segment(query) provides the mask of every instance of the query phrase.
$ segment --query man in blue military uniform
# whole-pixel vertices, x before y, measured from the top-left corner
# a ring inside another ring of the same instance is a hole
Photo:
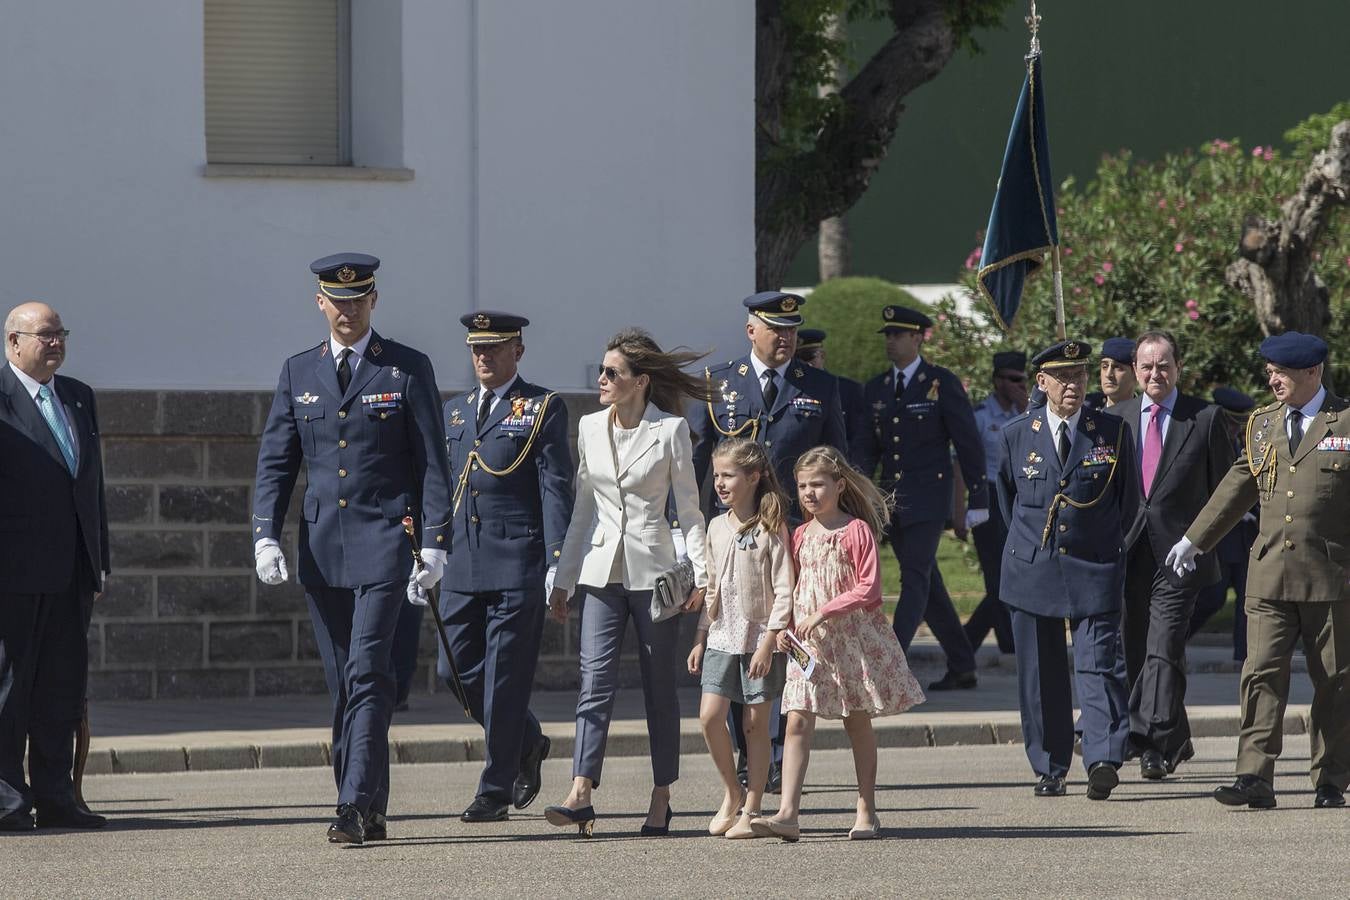
[[[737,437],[758,441],[763,445],[789,501],[789,515],[793,523],[801,522],[793,467],[801,454],[812,447],[830,444],[848,456],[849,445],[836,377],[795,360],[804,299],[794,294],[771,291],[754,294],[741,302],[748,312],[746,331],[752,350],[746,355],[706,370],[710,399],[700,408],[691,409],[688,416],[692,424],[694,470],[701,490],[707,477],[714,449],[722,440]],[[774,760],[769,773],[768,792],[774,793],[781,778],[782,719],[770,723],[774,734]],[[733,735],[744,760],[744,746],[739,723],[740,705],[732,704]],[[712,498],[705,512],[708,519],[718,514]]]
[[[844,376],[835,374],[838,384],[841,405],[851,458],[855,456],[859,448],[866,444],[866,433],[871,426],[870,416],[863,396],[862,384]],[[824,330],[801,328],[798,332],[798,341],[796,355],[798,361],[827,372],[825,342],[828,334]]]
[[[996,483],[1004,447],[1002,430],[1011,421],[1026,412],[1028,397],[1025,352],[1005,351],[993,355],[993,390],[974,409],[975,420],[984,445],[987,477],[990,484]],[[999,598],[1001,561],[1007,528],[996,503],[991,503],[989,520],[973,529],[972,534],[986,590],[985,596],[966,622],[964,629],[972,648],[978,648],[991,629],[994,633],[999,649],[1004,653],[1015,652],[1009,611]]]
[[[298,580],[304,587],[334,708],[331,754],[338,791],[337,815],[327,831],[330,842],[357,843],[385,838],[389,782],[388,732],[395,698],[394,632],[405,597],[438,582],[445,565],[444,543],[450,503],[448,468],[439,425],[439,399],[432,366],[426,355],[381,337],[370,328],[379,259],[366,254],[344,252],[311,263],[318,280],[317,302],[331,329],[325,341],[285,361],[261,440],[254,493],[253,529],[257,574],[265,584],[280,584],[289,577],[280,541],[291,494],[303,463],[308,476],[299,528]],[[414,519],[425,565],[416,571],[402,519]]]
[[[1021,720],[1027,756],[1038,777],[1035,796],[1062,796],[1074,746],[1073,698],[1066,653],[1064,620],[1073,631],[1073,682],[1081,711],[1082,747],[1090,799],[1105,800],[1117,784],[1129,730],[1128,699],[1120,659],[1120,621],[1126,566],[1124,539],[1139,506],[1139,491],[1134,448],[1121,419],[1082,408],[1091,347],[1079,340],[1057,343],[1034,356],[1038,382],[1048,401],[1003,429],[1005,448],[997,484],[998,500],[1008,526],[1000,589],[1003,602],[1010,606],[1017,656]]]
[[[963,525],[969,530],[987,522],[989,500],[984,449],[966,391],[955,373],[926,361],[919,354],[932,320],[916,310],[894,305],[883,308],[881,329],[892,368],[866,383],[863,394],[872,418],[865,445],[856,456],[861,470],[870,477],[880,463],[882,489],[894,491],[896,502],[888,537],[901,569],[901,592],[892,625],[903,648],[908,650],[920,622],[926,620],[948,658],[948,671],[942,679],[929,685],[930,691],[976,687],[975,656],[936,564],[938,544],[953,507],[953,447],[968,491],[968,508]]]
[[[701,487],[708,473],[713,450],[725,438],[740,437],[758,441],[765,447],[781,483],[790,496],[792,521],[800,521],[793,468],[798,457],[806,450],[819,445],[830,445],[847,454],[849,446],[836,377],[795,361],[803,298],[792,294],[771,291],[758,293],[741,301],[748,312],[746,332],[752,348],[749,354],[706,370],[711,398],[703,409],[690,412],[694,438],[693,463]]]
[[[1134,367],[1135,341],[1129,338],[1118,336],[1103,341],[1098,372],[1101,391],[1086,394],[1083,406],[1092,410],[1102,410],[1130,400],[1133,396],[1138,383]]]
[[[482,311],[462,316],[478,386],[444,404],[444,429],[454,487],[448,540],[449,564],[438,599],[463,690],[462,702],[486,731],[485,765],[474,801],[460,816],[467,823],[506,820],[510,802],[522,810],[534,800],[540,788],[540,768],[550,746],[529,706],[546,606],[546,578],[560,553],[573,506],[572,462],[568,446],[568,414],[560,397],[519,377],[518,364],[525,350],[521,334],[529,319],[503,312]],[[449,663],[442,652],[440,675],[450,679]],[[446,683],[458,693],[453,679]]]

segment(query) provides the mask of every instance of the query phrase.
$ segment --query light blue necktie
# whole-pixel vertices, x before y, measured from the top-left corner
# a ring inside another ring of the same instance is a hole
[[[73,476],[76,472],[76,464],[74,450],[67,428],[58,415],[55,409],[50,386],[44,384],[39,387],[39,407],[66,461],[68,468]]]

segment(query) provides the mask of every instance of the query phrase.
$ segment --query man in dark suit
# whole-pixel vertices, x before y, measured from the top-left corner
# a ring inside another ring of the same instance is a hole
[[[929,690],[967,689],[977,686],[974,653],[935,562],[942,531],[953,510],[953,447],[967,488],[968,506],[963,522],[966,530],[982,525],[989,519],[989,499],[984,448],[966,391],[955,373],[926,361],[919,354],[932,321],[923,313],[901,306],[886,306],[882,312],[882,333],[892,368],[868,381],[863,392],[872,417],[865,444],[855,456],[863,473],[871,477],[880,464],[882,490],[894,491],[896,503],[888,534],[901,571],[901,590],[892,625],[903,648],[907,651],[921,621],[926,621],[946,654],[949,669],[942,679],[929,685]]]
[[[1234,455],[1222,409],[1178,391],[1182,362],[1174,337],[1164,331],[1148,331],[1138,338],[1135,350],[1135,374],[1145,393],[1112,406],[1108,413],[1121,417],[1139,460],[1141,503],[1126,538],[1128,563],[1122,631],[1130,697],[1131,741],[1139,755],[1143,778],[1161,779],[1194,754],[1184,703],[1186,636],[1199,589],[1219,579],[1218,566],[1212,554],[1204,556],[1196,570],[1181,578],[1164,563],[1167,553],[1198,514],[1229,469]]]
[[[316,260],[310,267],[319,280],[316,300],[331,329],[323,342],[286,360],[262,436],[254,492],[253,530],[257,575],[266,584],[280,584],[289,577],[279,541],[290,499],[303,463],[308,475],[299,530],[299,581],[304,587],[330,693],[333,697],[332,759],[338,792],[337,815],[328,830],[328,841],[355,844],[386,838],[389,783],[389,731],[397,684],[392,654],[396,626],[405,600],[438,582],[445,566],[445,536],[450,505],[448,468],[440,423],[440,403],[431,362],[424,354],[379,336],[370,326],[379,260],[367,254],[343,253]],[[404,516],[413,518],[425,565],[416,570],[402,521]]]
[[[1219,541],[1214,553],[1220,572],[1220,580],[1200,590],[1188,630],[1188,642],[1226,603],[1230,587],[1235,594],[1232,634],[1234,660],[1241,661],[1246,659],[1246,616],[1244,606],[1249,555],[1259,532],[1259,505],[1254,507]],[[1229,386],[1222,386],[1214,389],[1213,401],[1224,410],[1229,435],[1236,456],[1244,452],[1245,424],[1256,402],[1250,396]]]
[[[842,413],[843,414],[851,459],[856,463],[856,453],[866,442],[871,420],[863,395],[862,384],[836,373]],[[825,341],[828,333],[823,330],[802,328],[798,330],[797,360],[822,371],[827,371]]]
[[[72,777],[75,735],[82,718],[87,683],[88,649],[86,635],[94,601],[110,568],[103,470],[94,392],[87,384],[55,373],[64,362],[69,334],[57,313],[44,303],[29,302],[12,309],[5,321],[7,365],[0,369],[0,480],[5,534],[0,542],[0,831],[28,831],[37,828],[99,828],[107,819],[91,813],[77,801]],[[25,749],[28,753],[28,780],[23,769]]]
[[[1118,664],[1120,611],[1125,575],[1124,537],[1137,512],[1138,494],[1134,449],[1119,418],[1083,409],[1091,348],[1081,340],[1056,343],[1032,359],[1046,402],[1003,428],[1005,447],[996,490],[1008,528],[999,595],[1011,608],[1016,646],[1021,720],[1027,756],[1039,780],[1033,791],[1037,797],[1063,796],[1074,744],[1073,699],[1077,693],[1089,799],[1105,800],[1118,783],[1129,728],[1126,687]],[[1065,619],[1073,632],[1073,685],[1066,660]]]
[[[573,504],[573,467],[568,445],[568,414],[560,397],[519,377],[518,364],[524,353],[522,331],[529,319],[503,312],[481,311],[461,317],[479,386],[445,403],[444,429],[455,492],[448,540],[449,561],[438,600],[465,696],[461,700],[485,730],[487,757],[474,802],[460,815],[464,822],[500,821],[508,817],[508,803],[523,810],[539,793],[541,765],[551,747],[529,705],[546,608],[547,584],[562,548]],[[452,690],[458,692],[442,650],[440,673]]]

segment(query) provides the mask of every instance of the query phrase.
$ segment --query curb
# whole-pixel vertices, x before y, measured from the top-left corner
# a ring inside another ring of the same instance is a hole
[[[319,767],[331,766],[330,746],[323,742],[168,746],[120,751],[114,747],[90,752],[85,775],[178,773],[182,772]],[[1020,744],[1022,739],[1020,720],[1015,712],[996,713],[986,720],[920,722],[892,720],[876,725],[875,731],[879,748],[934,748]],[[391,761],[398,764],[418,764],[472,762],[484,760],[484,742],[481,736],[467,739],[460,737],[391,740]],[[640,720],[629,723],[615,723],[607,744],[607,757],[646,756],[649,749],[648,736]],[[1191,715],[1191,731],[1195,738],[1236,737],[1240,732],[1240,715],[1236,710]],[[841,723],[821,722],[815,733],[813,749],[845,749],[850,745]],[[703,754],[706,748],[696,719],[685,720],[681,733],[681,753]],[[565,759],[573,753],[574,735],[560,732],[548,733],[552,743],[550,759]],[[1295,710],[1285,713],[1284,734],[1297,735],[1307,733],[1307,712]]]

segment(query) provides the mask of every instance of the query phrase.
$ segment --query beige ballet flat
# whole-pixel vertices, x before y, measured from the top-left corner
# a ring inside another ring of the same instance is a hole
[[[751,824],[754,818],[760,817],[760,812],[746,812],[725,834],[725,838],[733,840],[756,838],[762,836],[755,832]]]
[[[881,824],[878,817],[874,815],[869,826],[864,828],[853,828],[849,830],[848,835],[849,840],[868,840],[878,838],[880,834]]]
[[[724,836],[737,823],[739,816],[734,814],[726,817],[717,816],[713,818],[708,825],[708,831],[711,836]]]
[[[758,817],[751,820],[750,825],[756,835],[766,837],[777,837],[786,842],[797,842],[800,837],[800,830],[797,822],[785,822],[766,817]]]

